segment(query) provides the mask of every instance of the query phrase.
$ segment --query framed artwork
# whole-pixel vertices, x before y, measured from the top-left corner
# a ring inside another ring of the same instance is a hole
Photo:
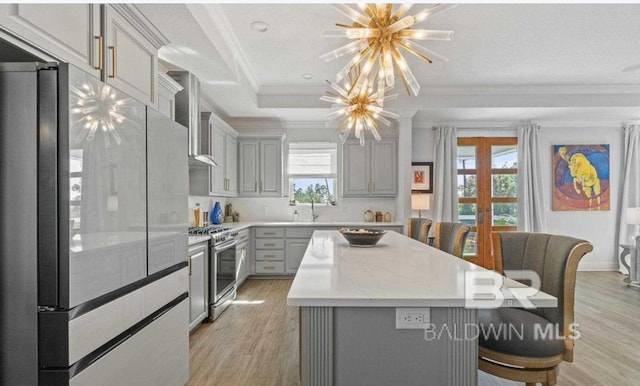
[[[608,143],[603,145],[553,145],[552,171],[553,175],[553,189],[552,210],[557,211],[610,211],[610,165],[609,160],[610,156]]]
[[[411,189],[412,193],[433,193],[433,162],[412,162],[412,180]]]

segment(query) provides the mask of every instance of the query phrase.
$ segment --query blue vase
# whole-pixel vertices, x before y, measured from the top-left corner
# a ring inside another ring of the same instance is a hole
[[[219,202],[216,202],[213,209],[210,213],[210,223],[213,224],[221,224],[223,220],[222,211],[221,206]]]

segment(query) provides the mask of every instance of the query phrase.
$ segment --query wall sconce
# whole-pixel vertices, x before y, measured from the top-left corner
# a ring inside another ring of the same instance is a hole
[[[411,197],[411,206],[412,210],[417,210],[419,215],[420,218],[421,216],[421,211],[430,209],[430,204],[429,195],[425,194],[412,194]]]

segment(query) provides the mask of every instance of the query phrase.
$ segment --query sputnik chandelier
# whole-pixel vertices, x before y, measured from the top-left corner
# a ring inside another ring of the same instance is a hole
[[[377,120],[389,126],[391,124],[381,116],[397,118],[397,114],[390,113],[382,109],[385,98],[390,100],[386,93],[395,85],[396,69],[405,89],[409,95],[418,95],[420,86],[418,82],[401,52],[401,48],[429,63],[436,61],[446,62],[448,59],[416,43],[411,40],[450,40],[454,31],[414,29],[410,28],[433,15],[456,5],[450,4],[438,4],[425,9],[412,16],[406,16],[413,4],[394,5],[388,3],[358,4],[360,11],[346,5],[334,5],[335,9],[354,22],[350,25],[336,23],[342,30],[325,32],[323,36],[353,39],[355,40],[320,57],[324,60],[329,61],[351,54],[355,54],[351,60],[337,73],[336,82],[328,82],[338,94],[330,93],[320,99],[339,105],[329,114],[329,121],[343,118],[337,128],[344,142],[351,128],[355,129],[356,136],[363,145],[362,128],[368,130],[379,140]]]

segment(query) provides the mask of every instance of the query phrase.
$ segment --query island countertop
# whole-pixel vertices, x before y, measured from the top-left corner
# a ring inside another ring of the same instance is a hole
[[[313,307],[465,307],[465,271],[487,271],[486,269],[397,233],[389,231],[374,248],[352,248],[338,231],[314,231],[287,297],[287,305]],[[557,307],[557,298],[541,292],[528,299],[537,307]],[[509,278],[504,281],[510,287],[525,287]],[[519,306],[518,301],[504,302],[509,306]],[[505,292],[505,300],[514,298]]]

